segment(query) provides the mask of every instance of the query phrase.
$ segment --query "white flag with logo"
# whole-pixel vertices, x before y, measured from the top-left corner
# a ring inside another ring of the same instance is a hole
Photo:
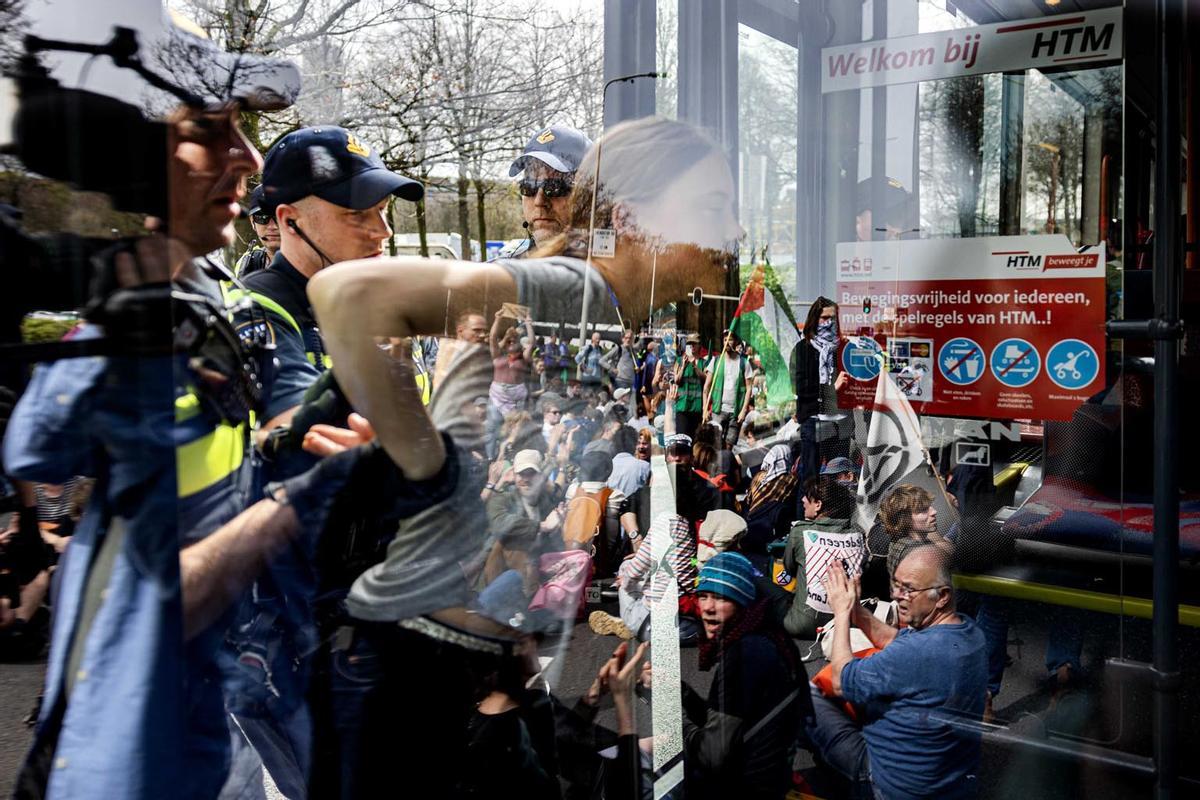
[[[892,488],[925,460],[920,433],[920,422],[907,398],[899,389],[887,370],[882,370],[879,376],[857,495],[857,521],[863,531],[869,531],[874,522],[880,503]]]

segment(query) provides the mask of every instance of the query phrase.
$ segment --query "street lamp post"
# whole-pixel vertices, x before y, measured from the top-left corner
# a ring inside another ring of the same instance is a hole
[[[596,142],[596,165],[592,179],[593,183],[587,239],[587,253],[585,263],[589,270],[592,266],[592,254],[594,241],[595,217],[599,186],[603,135]],[[624,82],[631,83],[634,79],[645,78],[659,79],[667,77],[667,72],[647,72],[613,78],[605,83],[602,92],[602,119],[604,114],[607,92],[613,84]],[[581,346],[586,339],[591,291],[590,275],[585,272],[585,276],[579,332]]]

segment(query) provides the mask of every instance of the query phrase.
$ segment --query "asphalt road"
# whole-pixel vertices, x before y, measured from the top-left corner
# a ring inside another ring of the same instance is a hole
[[[17,770],[32,740],[32,729],[25,726],[21,721],[31,709],[43,683],[45,662],[13,663],[0,663],[0,797],[7,798],[10,794]]]

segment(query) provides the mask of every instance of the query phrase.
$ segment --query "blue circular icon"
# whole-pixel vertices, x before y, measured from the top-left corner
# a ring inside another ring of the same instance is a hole
[[[964,336],[948,340],[939,351],[938,364],[942,375],[953,384],[961,386],[972,384],[981,377],[985,369],[984,351],[977,342]]]
[[[1077,339],[1068,339],[1057,342],[1048,352],[1046,358],[1047,373],[1053,382],[1064,389],[1075,390],[1088,386],[1095,380],[1099,373],[1099,361],[1095,350],[1089,344]]]
[[[877,341],[867,337],[850,337],[842,353],[842,361],[845,371],[853,378],[859,381],[872,381],[880,374],[882,351]]]
[[[1006,386],[1016,388],[1027,386],[1037,377],[1041,366],[1041,357],[1032,343],[1020,338],[1009,338],[999,343],[992,352],[990,359],[990,367],[996,379]]]

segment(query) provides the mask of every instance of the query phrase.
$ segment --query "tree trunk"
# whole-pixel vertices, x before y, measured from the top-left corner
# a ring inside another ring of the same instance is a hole
[[[416,216],[420,250],[420,254],[424,257],[429,258],[427,234],[426,207],[424,198],[416,202]]]
[[[465,164],[460,162],[457,184],[457,196],[459,231],[461,235],[462,249],[461,259],[465,261],[473,260],[471,250],[471,238],[469,220],[469,206],[468,193],[469,181],[467,177]]]
[[[487,242],[485,212],[485,193],[483,183],[481,179],[476,179],[474,182],[476,197],[476,205],[478,232],[480,247],[481,260],[487,261]]]
[[[397,255],[395,235],[395,205],[396,197],[393,195],[389,197],[387,211],[387,218],[389,226],[392,232],[388,239],[388,249],[389,255],[393,257]]]

